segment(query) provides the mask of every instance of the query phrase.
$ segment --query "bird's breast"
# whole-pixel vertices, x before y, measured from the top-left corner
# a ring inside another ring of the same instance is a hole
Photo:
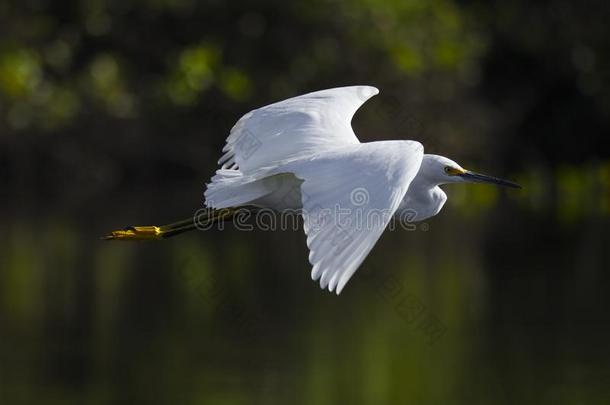
[[[441,188],[437,186],[428,189],[424,189],[417,187],[410,187],[402,201],[396,213],[401,221],[414,222],[419,222],[438,214],[447,200],[447,196]]]

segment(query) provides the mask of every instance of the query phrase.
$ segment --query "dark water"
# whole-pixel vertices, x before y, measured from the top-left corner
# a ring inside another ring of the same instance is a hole
[[[96,239],[105,231],[128,223],[149,221],[166,201],[152,200],[148,194],[109,195],[103,205],[31,211],[26,207],[7,208],[0,236],[0,397],[3,403],[109,403],[113,402],[246,404],[333,403],[602,404],[610,397],[610,305],[607,297],[610,231],[609,220],[603,211],[587,212],[579,202],[554,210],[532,209],[533,189],[525,197],[487,192],[477,186],[466,194],[457,186],[448,188],[450,202],[440,215],[413,231],[393,231],[385,235],[339,297],[321,290],[310,280],[304,236],[298,231],[274,232],[239,232],[229,226],[223,231],[196,232],[165,241],[145,243],[110,243]],[[187,207],[178,191],[166,208],[168,220],[172,220],[170,211]]]

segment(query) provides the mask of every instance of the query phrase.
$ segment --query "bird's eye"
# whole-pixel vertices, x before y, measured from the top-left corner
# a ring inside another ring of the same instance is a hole
[[[445,166],[444,169],[445,173],[450,174],[451,172],[451,168],[449,166]]]

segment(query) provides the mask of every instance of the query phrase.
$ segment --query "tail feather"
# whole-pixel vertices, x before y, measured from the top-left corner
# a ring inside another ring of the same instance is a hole
[[[219,209],[248,204],[250,202],[258,199],[270,193],[270,192],[263,182],[250,176],[244,176],[239,170],[219,169],[213,177],[211,183],[208,184],[204,195],[205,199],[205,203],[207,207]]]

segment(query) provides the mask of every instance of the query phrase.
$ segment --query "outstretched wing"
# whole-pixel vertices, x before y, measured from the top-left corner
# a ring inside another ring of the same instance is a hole
[[[385,141],[354,145],[325,153],[308,160],[296,162],[290,166],[293,173],[304,181],[301,186],[304,226],[310,251],[309,260],[313,267],[312,278],[320,281],[321,286],[339,294],[350,278],[364,260],[383,232],[395,213],[411,182],[418,172],[423,156],[423,146],[416,141]]]
[[[285,100],[252,111],[243,116],[233,127],[223,150],[224,154],[219,161],[223,169],[238,169],[245,174],[252,173],[260,169],[272,167],[280,163],[307,156],[335,146],[360,143],[351,128],[351,119],[358,108],[367,100],[378,93],[378,89],[370,86],[351,86],[318,91]]]

